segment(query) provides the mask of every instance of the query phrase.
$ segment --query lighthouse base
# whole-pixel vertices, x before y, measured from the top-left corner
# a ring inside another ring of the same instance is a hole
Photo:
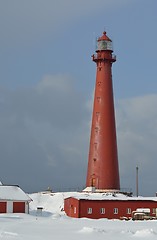
[[[133,195],[132,191],[123,191],[119,189],[97,189],[94,187],[87,187],[81,191],[84,191],[82,192],[93,193],[104,193],[108,194],[106,193],[110,194],[114,194],[119,193],[129,196],[132,196]]]
[[[104,193],[108,193],[106,192],[111,193],[119,193],[120,191],[121,190],[113,189],[97,189],[94,187],[87,187],[82,191],[85,192],[89,192]]]

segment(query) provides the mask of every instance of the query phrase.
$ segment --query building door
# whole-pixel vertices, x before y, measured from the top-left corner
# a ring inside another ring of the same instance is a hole
[[[94,177],[93,176],[91,186],[94,187],[96,186],[96,178]]]
[[[6,213],[6,202],[0,202],[0,213]]]
[[[91,187],[99,188],[98,187],[98,178],[94,173],[91,177]]]
[[[13,213],[25,213],[25,202],[14,202],[13,205]]]

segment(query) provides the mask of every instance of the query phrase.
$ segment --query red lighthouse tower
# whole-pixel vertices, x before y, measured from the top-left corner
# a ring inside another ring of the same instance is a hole
[[[88,166],[87,174],[86,187],[95,187],[96,189],[109,190],[119,190],[120,188],[119,172],[118,163],[117,145],[116,134],[115,120],[114,107],[113,92],[112,81],[112,63],[116,61],[116,57],[113,55],[112,42],[110,38],[109,39],[105,31],[102,36],[97,40],[97,44],[96,55],[92,56],[97,68],[96,73],[96,80],[94,102],[92,120],[91,132],[89,153]]]

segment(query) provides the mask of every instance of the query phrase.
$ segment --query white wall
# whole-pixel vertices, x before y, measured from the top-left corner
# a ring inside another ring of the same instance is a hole
[[[7,207],[6,212],[9,213],[13,213],[13,202],[11,201],[7,201]]]
[[[25,202],[25,213],[27,213],[28,215],[29,211],[29,203],[27,202]]]

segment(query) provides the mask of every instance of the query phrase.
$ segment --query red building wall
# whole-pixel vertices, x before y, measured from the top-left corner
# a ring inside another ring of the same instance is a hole
[[[149,208],[150,210],[150,214],[151,216],[155,216],[155,212],[154,214],[152,210],[157,208],[157,203],[156,201],[148,200],[101,200],[80,200],[72,198],[68,198],[68,202],[66,198],[65,201],[65,211],[68,216],[77,218],[80,217],[85,217],[95,219],[103,218],[114,219],[119,219],[122,217],[131,217],[132,210],[133,211],[134,211],[138,208]],[[76,210],[77,214],[74,214],[74,208],[76,208]],[[104,213],[101,213],[101,212],[103,208]]]
[[[66,200],[65,198],[64,205],[64,209],[68,216],[77,218],[81,217],[79,215],[79,208],[80,210],[79,206],[79,202],[78,199],[72,198],[67,198]]]

